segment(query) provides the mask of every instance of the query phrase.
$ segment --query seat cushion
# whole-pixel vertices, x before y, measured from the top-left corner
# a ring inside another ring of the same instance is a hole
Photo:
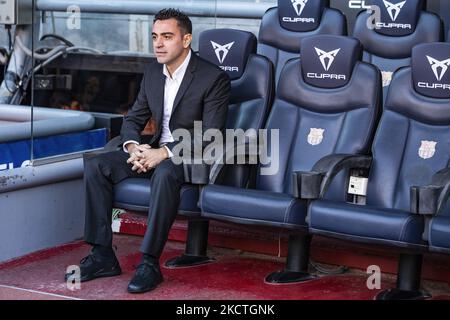
[[[348,203],[322,200],[312,202],[309,211],[309,224],[311,233],[326,234],[340,238],[372,243],[391,244],[395,246],[402,246],[409,244],[423,244],[422,237],[424,226],[424,222],[423,217],[399,210],[370,207],[371,206],[357,205]]]
[[[450,216],[435,216],[431,221],[429,225],[429,231],[428,236],[429,246],[431,251],[445,252],[450,254]]]
[[[200,201],[200,206],[202,210],[202,216],[222,220],[245,224],[274,226],[286,228],[305,228],[306,207],[305,202],[286,194],[257,190],[253,190],[217,185],[207,185],[202,191]]]
[[[148,211],[151,191],[150,179],[134,178],[130,178],[122,181],[114,186],[114,206],[117,207],[131,210],[142,211]],[[179,214],[186,215],[200,215],[200,210],[197,205],[199,194],[198,186],[187,184],[182,186],[180,193],[180,197]]]

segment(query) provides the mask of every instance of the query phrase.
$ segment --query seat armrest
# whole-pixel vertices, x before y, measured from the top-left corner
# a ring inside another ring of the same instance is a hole
[[[255,164],[258,162],[259,150],[256,142],[258,140],[250,139],[247,141],[229,143],[223,147],[212,144],[207,146],[203,151],[202,156],[196,157],[193,159],[183,159],[184,174],[186,182],[194,184],[214,184],[222,171],[226,165],[243,164]]]
[[[411,213],[423,215],[437,215],[446,204],[450,193],[450,168],[447,168],[440,171],[434,175],[430,184],[426,186],[412,186],[410,189],[410,197],[411,201],[410,208]]]
[[[298,171],[300,172],[294,172],[293,193],[294,197],[304,199],[316,199],[320,197],[321,185],[325,174],[318,172],[306,172]]]
[[[219,175],[226,165],[245,164],[257,164],[260,152],[257,146],[253,145],[253,142],[248,142],[239,143],[232,145],[227,146],[223,154],[218,156],[216,160],[211,166],[210,177],[209,184],[215,184]]]
[[[341,171],[347,169],[362,169],[367,170],[371,168],[372,158],[368,156],[361,155],[339,154],[333,154],[320,159],[314,166],[310,172],[294,172],[293,177],[293,195],[298,198],[305,199],[315,199],[322,198],[325,194],[334,177]]]
[[[189,163],[185,161],[184,160],[183,165],[185,182],[188,183],[200,185],[205,185],[209,183],[209,178],[211,167],[209,164],[203,163],[195,164],[197,163]]]

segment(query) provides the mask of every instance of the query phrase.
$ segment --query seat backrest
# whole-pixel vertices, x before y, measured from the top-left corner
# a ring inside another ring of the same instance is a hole
[[[378,69],[372,65],[360,61],[362,49],[358,39],[340,36],[323,35],[302,39],[301,58],[288,61],[282,71],[273,106],[267,122],[266,129],[279,129],[279,153],[274,148],[276,142],[269,139],[268,154],[273,163],[260,166],[257,183],[259,189],[292,194],[292,173],[296,171],[310,171],[315,163],[324,156],[335,153],[343,153],[360,154],[368,152],[380,110],[381,76]],[[277,152],[279,156],[279,170],[273,175],[263,174],[262,170],[272,166],[277,157]],[[338,199],[345,193],[341,188]]]
[[[345,16],[338,10],[328,8],[328,0],[278,0],[278,7],[274,7],[267,10],[262,19],[259,31],[258,46],[258,53],[268,57],[273,63],[275,67],[275,80],[277,84],[282,69],[287,60],[298,57],[300,50],[300,40],[307,37],[321,34],[342,35],[346,35],[347,33]]]
[[[432,175],[440,170],[450,166],[450,43],[419,44],[413,49],[412,58],[412,66],[403,68],[395,73],[389,90],[383,114],[374,141],[373,148],[374,162],[370,173],[367,203],[381,207],[398,209],[410,211],[410,186],[423,186],[430,183]]]
[[[239,128],[245,130],[252,128],[256,130],[262,128],[273,100],[274,92],[274,84],[273,65],[266,57],[256,54],[256,49],[257,41],[255,35],[249,32],[245,31],[229,29],[213,29],[204,31],[200,34],[199,43],[199,56],[219,66],[229,74],[231,81],[231,90],[230,103],[228,111],[226,129],[233,129]]]
[[[394,71],[401,67],[410,65],[411,61],[411,52],[413,47],[418,44],[442,41],[443,37],[442,26],[440,18],[435,14],[423,10],[424,6],[424,0],[410,0],[406,1],[394,0],[372,0],[371,3],[379,8],[380,12],[380,21],[377,21],[371,12],[364,11],[358,15],[352,35],[360,40],[364,48],[363,60],[374,64],[379,67],[382,72],[383,78],[383,86],[388,88]]]
[[[258,130],[263,127],[272,104],[275,89],[273,63],[266,57],[256,54],[257,39],[254,34],[246,31],[227,29],[214,29],[201,32],[199,40],[199,55],[209,61],[219,66],[227,72],[231,80],[231,90],[230,103],[227,115],[226,129],[241,129],[245,131],[252,129]],[[243,187],[247,182],[250,176],[250,167],[243,165],[238,165],[227,168],[220,179],[222,184],[239,187]]]

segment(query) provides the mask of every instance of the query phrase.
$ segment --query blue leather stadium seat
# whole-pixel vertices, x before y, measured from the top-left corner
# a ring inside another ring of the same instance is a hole
[[[428,238],[428,242],[430,251],[443,253],[450,254],[450,203],[447,202],[446,206],[428,222],[426,232]],[[442,177],[440,177],[439,182],[432,182],[433,185],[440,184],[445,184],[444,189],[442,193],[450,193],[450,169],[442,171]],[[450,63],[450,49],[447,53],[447,57],[442,60],[447,60],[447,67]],[[447,42],[450,42],[450,34],[449,32]],[[450,83],[450,81],[441,81],[444,83]],[[449,91],[450,89],[448,86],[447,88]]]
[[[368,152],[376,124],[380,107],[381,93],[381,76],[377,68],[361,61],[362,49],[358,40],[341,36],[323,35],[302,39],[301,58],[290,60],[282,70],[274,103],[265,128],[269,131],[268,148],[268,156],[271,160],[271,164],[261,164],[258,169],[255,189],[248,189],[209,184],[203,188],[200,198],[202,216],[214,219],[242,224],[276,227],[291,230],[287,265],[284,271],[270,275],[266,280],[270,282],[290,282],[306,280],[312,278],[307,273],[309,244],[310,238],[307,234],[306,212],[307,201],[294,196],[294,184],[292,176],[294,172],[311,170],[317,161],[330,154],[363,154]],[[327,198],[342,200],[345,196],[346,174],[341,174],[326,194]],[[270,130],[279,131],[279,141],[271,139]]]
[[[114,207],[135,211],[140,211],[147,212],[149,207],[149,202],[151,190],[150,183],[150,179],[130,178],[122,181],[114,186]],[[182,186],[180,193],[180,200],[179,213],[188,216],[190,215],[197,216],[199,211],[197,203],[199,192],[197,186],[189,184]]]
[[[328,0],[316,0],[312,1],[298,0],[294,1],[290,0],[278,0],[278,7],[274,7],[267,10],[262,19],[259,31],[258,48],[258,53],[268,57],[273,63],[275,67],[275,78],[277,84],[282,69],[287,60],[298,57],[301,39],[311,36],[323,34],[340,35],[346,35],[347,33],[345,16],[339,10],[328,8]]]
[[[406,1],[394,0],[390,1],[378,0],[372,0],[371,4],[380,7],[380,21],[376,21],[370,12],[365,11],[360,13],[356,20],[353,32],[353,36],[359,39],[364,47],[364,55],[363,60],[374,64],[379,67],[382,72],[383,78],[383,86],[388,88],[394,71],[401,67],[410,65],[411,61],[411,51],[414,46],[421,43],[438,42],[443,40],[442,24],[440,18],[433,13],[423,11],[424,5],[424,0],[410,0]],[[383,93],[386,97],[387,90]]]
[[[263,126],[273,101],[274,89],[274,75],[273,66],[270,60],[263,56],[256,54],[257,39],[251,32],[228,29],[215,29],[202,32],[199,39],[199,56],[223,68],[231,78],[231,92],[230,103],[227,118],[227,129],[239,128],[244,130],[251,129],[257,130]],[[139,211],[148,211],[150,195],[150,179],[129,178],[114,186],[115,198],[115,207]],[[200,210],[197,206],[199,194],[198,185],[186,184],[181,189],[181,196],[179,210],[179,214],[196,218],[200,216]],[[196,238],[195,242],[204,243],[198,236],[207,233],[208,223],[203,221],[190,220],[188,236]],[[227,173],[224,183],[239,185],[250,173],[244,168],[235,168],[233,172]],[[204,259],[206,254],[206,246],[196,249],[192,249],[189,253],[193,256],[197,255]],[[191,248],[198,247],[195,243],[188,244]]]
[[[396,248],[401,252],[397,283],[397,288],[381,292],[377,298],[384,299],[419,298],[427,297],[426,293],[420,291],[420,277],[422,262],[422,251],[427,249],[425,226],[429,224],[428,228],[430,247],[450,247],[450,206],[445,204],[445,179],[447,179],[447,197],[450,178],[450,93],[450,44],[439,43],[417,45],[412,51],[412,67],[405,67],[395,72],[388,94],[382,117],[373,144],[373,159],[369,177],[366,205],[360,205],[328,200],[317,200],[312,202],[309,208],[310,233],[323,235],[360,242],[386,245]],[[429,223],[430,217],[433,213],[438,215]],[[442,168],[444,171],[436,175]]]

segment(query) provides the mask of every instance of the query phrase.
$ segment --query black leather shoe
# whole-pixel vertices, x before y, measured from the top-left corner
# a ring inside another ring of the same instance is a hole
[[[160,269],[159,264],[146,262],[142,262],[137,268],[136,272],[134,276],[130,282],[128,286],[128,292],[133,293],[141,293],[153,290],[155,288],[163,281],[163,278]]]
[[[118,260],[114,254],[110,257],[104,257],[92,253],[80,261],[80,282],[83,282],[95,279],[101,277],[110,277],[122,274],[121,273],[121,269]],[[65,280],[67,281],[69,277],[73,275],[73,273],[67,273],[65,276]]]

